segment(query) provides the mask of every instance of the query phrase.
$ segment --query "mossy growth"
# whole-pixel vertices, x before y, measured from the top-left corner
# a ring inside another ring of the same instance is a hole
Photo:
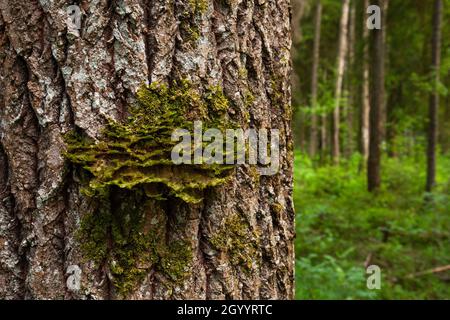
[[[129,108],[130,116],[122,123],[111,121],[105,128],[98,142],[78,134],[72,133],[66,137],[67,149],[66,156],[76,169],[83,182],[83,194],[96,200],[98,207],[93,213],[87,215],[82,219],[78,237],[85,257],[100,266],[106,267],[118,292],[125,296],[152,267],[163,273],[173,282],[180,282],[184,277],[188,269],[192,254],[190,245],[180,240],[166,243],[166,236],[160,233],[158,226],[148,227],[147,218],[151,213],[156,204],[169,199],[178,198],[185,202],[194,204],[202,201],[204,189],[225,183],[231,173],[234,166],[214,164],[190,164],[175,165],[171,159],[171,150],[179,142],[171,140],[172,132],[178,128],[184,128],[193,133],[193,121],[202,120],[204,129],[234,127],[227,117],[228,101],[220,87],[209,87],[202,93],[186,80],[180,80],[169,85],[157,83],[141,86],[137,93],[137,102]]]
[[[202,21],[202,16],[207,12],[209,4],[208,0],[189,0],[189,1],[180,5],[184,6],[184,10],[182,15],[178,17],[179,21],[179,28],[181,37],[186,41],[184,42],[195,46],[198,41],[202,35],[201,29]]]
[[[149,197],[163,200],[173,195],[189,203],[199,203],[202,199],[202,191],[207,188],[216,186],[225,182],[233,167],[228,165],[209,164],[189,165],[175,165],[171,159],[171,151],[178,142],[171,139],[172,132],[178,128],[184,128],[193,133],[193,120],[202,120],[204,127],[223,129],[232,125],[227,118],[228,101],[219,87],[210,87],[202,95],[187,81],[179,81],[169,87],[164,84],[153,83],[147,86],[142,86],[137,93],[137,103],[129,109],[131,114],[125,123],[110,122],[103,132],[103,138],[99,143],[74,134],[65,137],[68,147],[66,155],[71,162],[81,167],[91,175],[88,187],[83,190],[87,196],[102,196],[112,186],[117,186],[123,189],[143,188]]]
[[[189,0],[189,4],[191,8],[191,10],[195,13],[203,14],[207,11],[208,7],[208,0]]]
[[[152,211],[152,200],[147,200],[144,191],[135,191],[121,190],[114,187],[108,191],[108,196],[102,199],[97,211],[84,217],[77,235],[85,259],[92,261],[99,267],[103,267],[108,270],[112,282],[118,294],[124,297],[135,288],[137,283],[145,277],[152,268],[162,272],[171,281],[176,284],[182,281],[189,270],[192,257],[192,250],[189,244],[182,241],[174,241],[168,244],[166,243],[163,228],[160,228],[158,223],[154,224],[149,223],[149,217]]]
[[[218,251],[225,252],[228,256],[232,265],[241,266],[244,271],[249,272],[253,269],[253,263],[258,261],[259,251],[259,243],[260,235],[256,230],[252,230],[248,222],[240,215],[236,213],[225,218],[219,231],[217,232],[211,237],[210,242]]]

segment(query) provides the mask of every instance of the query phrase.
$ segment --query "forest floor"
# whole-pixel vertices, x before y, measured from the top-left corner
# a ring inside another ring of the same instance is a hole
[[[295,180],[294,195],[297,228],[296,249],[296,298],[301,299],[450,299],[450,270],[423,274],[418,273],[450,264],[450,156],[438,158],[438,186],[431,202],[424,201],[425,157],[383,158],[382,175],[382,188],[375,196],[367,192],[365,174],[360,168],[361,158],[357,155],[339,166],[315,166],[308,157],[297,152],[295,156]],[[371,290],[367,289],[365,264],[378,265],[381,269],[381,290]]]

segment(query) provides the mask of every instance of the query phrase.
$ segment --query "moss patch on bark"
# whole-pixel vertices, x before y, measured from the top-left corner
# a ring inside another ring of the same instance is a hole
[[[96,199],[98,206],[97,210],[83,218],[79,232],[79,240],[86,258],[106,268],[117,291],[124,296],[134,288],[137,282],[153,268],[165,274],[169,280],[175,283],[182,281],[189,269],[192,256],[192,250],[189,244],[179,241],[167,243],[157,224],[149,227],[147,219],[153,209],[155,202],[178,198],[187,203],[197,203],[203,200],[203,191],[207,188],[223,184],[231,174],[233,166],[216,164],[176,165],[171,161],[171,151],[178,142],[171,139],[172,133],[176,128],[183,128],[193,133],[193,120],[202,120],[205,128],[215,128],[222,129],[232,125],[227,117],[228,101],[220,87],[210,87],[201,93],[186,80],[175,82],[170,86],[158,83],[142,86],[137,93],[137,102],[129,109],[130,115],[127,120],[121,123],[111,121],[105,128],[100,141],[95,141],[78,134],[71,134],[66,137],[67,149],[66,157],[74,165],[80,176],[85,177],[83,192],[86,196]]]
[[[213,246],[219,251],[226,253],[229,257],[230,261],[233,265],[238,265],[242,267],[244,271],[249,272],[253,269],[253,264],[258,261],[259,249],[259,241],[260,235],[256,230],[252,230],[246,220],[240,215],[236,213],[224,219],[223,223],[219,231],[214,234],[210,241]]]

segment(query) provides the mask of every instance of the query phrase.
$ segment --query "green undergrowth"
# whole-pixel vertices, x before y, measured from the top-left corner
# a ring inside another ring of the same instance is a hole
[[[449,264],[450,248],[450,156],[438,157],[437,186],[432,196],[424,193],[426,163],[423,155],[397,158],[383,158],[382,175],[382,188],[376,195],[366,191],[366,173],[360,170],[361,159],[358,155],[338,166],[315,166],[307,156],[296,152],[294,198],[297,215],[296,264],[296,294],[298,299],[448,299],[450,295],[450,272],[418,273]],[[365,262],[381,266],[381,290],[369,290],[366,286]],[[423,200],[432,197],[432,202]]]
[[[189,268],[192,254],[190,245],[181,241],[172,241],[166,244],[166,236],[159,231],[165,222],[148,223],[148,217],[162,208],[167,201],[182,201],[189,204],[202,202],[204,190],[225,183],[232,172],[234,166],[214,164],[174,164],[171,159],[171,151],[178,142],[171,139],[172,132],[179,127],[193,133],[193,122],[200,119],[203,123],[203,128],[217,128],[221,130],[234,126],[227,117],[228,101],[219,87],[209,87],[203,92],[198,91],[190,82],[182,80],[170,84],[155,83],[141,86],[137,93],[136,103],[129,108],[129,118],[122,122],[110,121],[103,130],[101,138],[95,141],[81,134],[71,133],[66,137],[67,149],[66,157],[73,165],[80,179],[84,195],[96,201],[97,207],[94,213],[85,215],[81,222],[78,238],[86,258],[107,269],[118,292],[124,296],[134,288],[137,282],[153,268],[160,271],[175,285],[181,282]]]

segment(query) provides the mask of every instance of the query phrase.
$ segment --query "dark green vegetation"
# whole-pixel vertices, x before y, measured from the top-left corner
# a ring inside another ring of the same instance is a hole
[[[376,195],[366,191],[365,173],[359,171],[361,157],[355,156],[340,166],[328,166],[315,167],[308,157],[297,152],[295,160],[295,206],[297,215],[296,266],[297,288],[296,293],[298,299],[444,299],[450,298],[449,271],[412,276],[410,275],[449,264],[450,250],[450,156],[442,156],[438,158],[437,184],[432,203],[426,203],[423,188],[426,161],[423,151],[420,155],[395,159],[383,158],[383,187]],[[366,277],[364,265],[367,260],[372,264],[380,266],[382,273],[381,290],[367,290],[366,285]]]
[[[204,93],[197,92],[188,81],[180,81],[169,85],[155,83],[141,87],[137,94],[137,103],[130,108],[130,117],[122,123],[111,122],[107,125],[100,140],[96,142],[74,133],[67,137],[68,150],[66,156],[76,167],[84,185],[84,194],[98,202],[97,210],[83,218],[78,235],[86,258],[108,269],[113,277],[113,282],[119,293],[125,294],[135,287],[136,282],[154,267],[174,282],[180,281],[187,274],[191,257],[190,245],[180,241],[167,244],[161,227],[166,221],[153,221],[151,213],[160,210],[165,200],[178,201],[195,204],[203,200],[203,192],[206,188],[216,186],[225,182],[233,166],[199,164],[195,165],[175,165],[171,159],[172,148],[179,142],[171,140],[172,132],[179,127],[193,132],[193,120],[202,120],[205,127],[223,128],[231,123],[226,117],[228,102],[220,88],[211,87]],[[228,232],[239,232],[239,236],[245,237],[242,231],[232,229]]]
[[[293,95],[296,148],[294,193],[297,216],[296,265],[297,297],[301,299],[450,299],[450,37],[450,4],[442,0],[341,0],[295,0],[304,15],[296,27],[301,29],[301,37],[294,45],[294,70],[298,76],[294,86]],[[382,273],[381,290],[369,290],[366,286],[366,265],[379,265]],[[377,5],[380,10],[380,30],[371,30],[366,26],[368,5]],[[338,72],[344,61],[344,73]]]

